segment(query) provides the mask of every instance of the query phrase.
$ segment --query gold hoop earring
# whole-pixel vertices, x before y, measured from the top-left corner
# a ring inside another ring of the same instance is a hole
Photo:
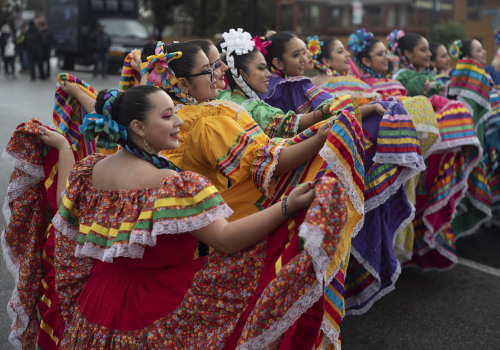
[[[155,152],[153,148],[151,147],[149,143],[146,139],[147,138],[143,138],[144,150],[148,152],[149,153],[153,154]]]

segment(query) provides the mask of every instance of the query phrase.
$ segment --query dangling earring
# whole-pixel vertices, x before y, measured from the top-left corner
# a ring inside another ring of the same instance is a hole
[[[147,138],[143,138],[144,150],[148,152],[149,153],[153,154],[155,153],[154,148],[153,150],[149,143],[146,139]]]
[[[198,105],[198,101],[188,93],[186,95],[186,103],[189,104]]]

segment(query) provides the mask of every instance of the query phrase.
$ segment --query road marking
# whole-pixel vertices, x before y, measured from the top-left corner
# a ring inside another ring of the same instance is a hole
[[[485,273],[496,276],[496,277],[500,277],[500,269],[498,269],[467,259],[462,258],[458,257],[458,263],[473,269],[478,270]]]

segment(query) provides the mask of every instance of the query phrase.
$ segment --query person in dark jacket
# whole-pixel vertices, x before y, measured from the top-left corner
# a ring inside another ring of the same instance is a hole
[[[44,74],[42,62],[42,38],[40,32],[33,21],[30,21],[26,35],[26,43],[27,47],[30,69],[31,81],[35,80],[36,78],[35,66],[38,66],[39,79],[44,79],[45,75]]]
[[[16,53],[16,47],[15,38],[9,25],[5,24],[1,29],[0,38],[0,51],[2,58],[4,62],[4,70],[6,78],[12,77],[15,78],[15,71],[14,64]]]
[[[49,31],[47,23],[40,23],[40,33],[42,41],[42,62],[44,73],[44,78],[46,79],[50,77],[50,61],[52,42],[52,36]]]
[[[27,73],[29,69],[29,61],[26,42],[26,37],[27,25],[25,24],[24,23],[16,34],[16,48],[17,52],[16,52],[19,57],[21,65],[21,73]]]
[[[102,24],[98,24],[97,29],[90,34],[89,39],[88,48],[92,50],[94,67],[93,75],[95,79],[98,74],[98,69],[100,63],[101,65],[101,73],[104,79],[106,78],[108,67],[108,52],[111,45],[111,40],[109,36],[104,31],[104,27]]]

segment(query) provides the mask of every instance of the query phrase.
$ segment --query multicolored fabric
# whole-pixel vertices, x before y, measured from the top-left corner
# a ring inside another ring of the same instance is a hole
[[[422,154],[425,160],[431,155],[441,142],[441,137],[438,124],[432,104],[427,97],[421,96],[409,97],[401,96],[397,99],[400,100],[404,108],[411,117],[418,134]],[[409,224],[397,234],[394,244],[394,249],[398,260],[402,263],[411,259],[413,254],[414,232],[413,224]],[[416,206],[416,192],[419,180],[422,174],[419,174],[407,181],[405,185],[405,192],[408,199],[413,206]]]
[[[435,268],[445,268],[457,262],[454,250],[448,248],[454,243],[454,238],[445,238],[450,232],[444,232],[445,236],[441,236],[443,230],[447,230],[460,201],[467,193],[468,178],[480,161],[482,151],[473,124],[470,114],[460,102],[448,100],[444,97],[434,96],[430,100],[434,107],[439,126],[441,141],[433,154],[426,159],[427,169],[424,176],[420,177],[417,189],[416,212],[414,223],[415,234],[414,253],[418,258],[414,257],[411,264],[418,263],[422,267],[427,268],[433,264]],[[441,259],[434,258],[426,262],[423,256],[433,256],[427,252],[432,249],[437,251]]]
[[[273,74],[270,79],[268,91],[266,94],[258,94],[260,98],[270,105],[280,109],[283,111],[293,111],[299,114],[309,112],[316,109],[321,103],[333,97],[325,91],[314,86],[309,78],[302,76],[297,76],[284,78]]]
[[[445,95],[445,88],[442,84],[435,80],[433,73],[427,70],[422,70],[418,71],[411,69],[407,68],[403,68],[398,70],[393,76],[392,78],[401,82],[404,87],[405,87],[407,96],[414,96],[421,95],[429,97],[436,95]]]
[[[16,284],[7,308],[9,314],[13,320],[9,340],[17,348],[33,349],[40,345],[45,349],[55,349],[58,338],[63,332],[64,328],[53,319],[46,317],[47,306],[58,302],[53,289],[46,290],[47,281],[53,273],[52,263],[53,255],[53,238],[49,222],[53,212],[57,211],[56,199],[58,156],[58,150],[46,146],[38,139],[40,122],[35,118],[18,126],[6,147],[3,157],[13,162],[14,168],[7,191],[4,209],[7,225],[1,236],[2,250],[8,268],[15,278]]]
[[[371,87],[376,93],[380,94],[381,98],[385,99],[396,96],[406,96],[406,90],[402,84],[398,81],[393,79],[385,78],[379,78],[373,77],[369,75],[361,75],[360,79]]]
[[[483,158],[487,172],[486,176],[489,184],[492,198],[492,213],[493,215],[500,210],[500,99],[498,90],[493,88],[490,93],[490,99],[492,111],[491,116],[485,121],[485,146],[487,157]]]
[[[57,87],[55,94],[55,98],[53,110],[53,121],[57,128],[67,137],[78,152],[78,159],[82,159],[92,153],[114,153],[114,150],[109,151],[103,148],[97,148],[95,142],[86,140],[83,134],[79,130],[79,126],[83,124],[84,119],[87,114],[77,99],[63,91],[61,87]],[[62,81],[69,81],[75,83],[81,90],[94,99],[96,99],[97,95],[96,91],[88,84],[82,80],[67,73],[60,73],[57,78],[59,83]]]
[[[350,75],[345,76],[333,77],[327,82],[320,86],[319,88],[329,93],[333,96],[347,95],[351,95],[356,101],[359,107],[360,106],[376,100],[380,100],[380,95],[376,92],[368,85],[359,79],[355,77]]]
[[[390,101],[394,99],[401,102],[405,110],[411,117],[417,132],[422,156],[426,159],[432,154],[441,142],[441,138],[438,124],[433,107],[428,98],[421,96],[409,97],[405,96],[406,90],[400,82],[396,80],[381,78],[377,78],[366,75],[360,78],[373,87],[375,91],[381,94],[384,100]],[[403,263],[411,259],[413,254],[415,232],[413,224],[409,224],[404,227],[399,227],[398,231],[394,239],[394,252],[399,262]],[[408,179],[404,186],[407,199],[414,208],[416,205],[416,192],[419,180],[422,174],[417,174],[413,177]],[[361,267],[356,267],[357,274],[362,274],[366,277],[371,276]],[[414,213],[412,213],[410,217],[413,217]]]
[[[493,81],[496,88],[496,89],[500,89],[500,72],[495,70],[495,68],[491,65],[487,65],[485,68],[485,70],[491,77]]]
[[[138,72],[131,67],[131,63],[133,52],[128,53],[124,61],[121,73],[120,81],[118,87],[120,90],[124,91],[134,86],[138,86],[140,84],[141,76],[140,72]],[[135,51],[140,57],[141,52]]]
[[[138,308],[147,308],[154,299],[150,293],[172,294],[171,280],[167,279],[168,273],[174,266],[155,268],[171,261],[168,244],[162,246],[162,255],[149,256],[146,252],[155,252],[156,246],[146,246],[143,259],[117,258],[114,264],[96,262],[89,258],[74,258],[72,248],[79,243],[68,238],[64,233],[78,230],[71,220],[67,221],[62,214],[56,226],[59,234],[56,249],[57,284],[63,307],[68,323],[62,348],[114,347],[118,344],[122,347],[145,347],[224,349],[244,346],[262,348],[297,339],[299,346],[310,347],[315,339],[315,332],[305,333],[302,327],[291,327],[296,322],[304,322],[304,316],[311,327],[321,322],[323,306],[321,301],[328,261],[334,256],[347,215],[342,186],[334,179],[323,178],[316,181],[316,198],[308,211],[284,223],[274,232],[253,247],[231,255],[215,253],[193,261],[191,255],[186,251],[183,265],[189,268],[194,263],[194,275],[182,291],[182,297],[166,312],[159,312],[156,318],[136,327],[136,320],[123,321],[119,305],[115,312],[92,321],[92,303],[100,303],[96,296],[100,290],[106,290],[125,277],[130,283],[119,285],[128,301],[117,305],[131,304]],[[83,162],[71,175],[65,203],[72,202],[72,207],[85,216],[96,208],[108,208],[110,204],[123,208],[128,217],[140,217],[149,201],[134,201],[114,200],[114,191],[101,192],[88,186],[91,168],[101,157],[97,156]],[[212,207],[204,207],[198,203],[197,194],[212,186],[206,181],[200,182],[201,176],[186,171],[177,181],[166,181],[159,186],[157,193],[129,193],[127,198],[152,197],[155,202],[162,198],[177,202],[190,198],[189,208],[194,217],[192,223],[201,227],[209,223],[197,217],[202,213],[210,211]],[[164,234],[163,229],[170,227],[170,221],[177,227],[176,217],[157,215],[150,218],[153,227],[161,226],[157,236],[157,244],[162,244],[162,240],[181,243],[183,239],[192,239],[188,233]],[[134,286],[139,282],[151,283],[150,274],[154,274],[154,279],[165,282],[161,288],[144,288],[138,293]],[[125,324],[121,329],[106,326],[110,318]],[[116,290],[110,298],[122,298],[121,290]],[[103,224],[113,226],[113,219],[105,217]],[[99,200],[87,202],[84,197],[96,198],[97,194],[101,195]],[[152,264],[149,269],[140,268],[145,264]],[[66,213],[71,210],[64,205]],[[139,297],[129,298],[134,293]]]
[[[298,114],[292,111],[285,113],[279,109],[271,106],[265,102],[259,99],[249,99],[244,93],[239,90],[229,91],[231,90],[221,90],[216,99],[219,100],[228,100],[242,106],[257,123],[262,129],[266,135],[272,138],[276,137],[287,138],[295,136],[298,132],[301,115]]]
[[[418,135],[412,120],[398,100],[389,102],[380,102],[387,111],[383,116],[373,115],[363,120],[365,139],[372,142],[365,142],[365,208],[366,212],[384,203],[393,194],[409,179],[425,169],[424,160],[421,153]]]
[[[355,235],[361,227],[364,209],[363,133],[358,121],[348,108],[354,104],[347,95],[337,104],[332,129],[322,150],[308,161],[292,171],[272,178],[268,188],[268,196],[265,196],[250,178],[249,165],[258,160],[252,150],[257,145],[249,145],[248,151],[242,144],[240,163],[247,164],[246,175],[240,166],[239,179],[233,176],[229,188],[221,193],[223,198],[235,212],[230,219],[232,220],[245,216],[272,205],[293,185],[325,176],[336,176],[345,188],[347,199],[348,219],[340,237],[336,253],[329,263],[326,276],[328,284],[333,283],[340,292],[325,294],[325,301],[339,306],[339,308],[329,308],[326,312],[323,322],[326,337],[336,344],[339,334],[340,322],[344,314],[343,301],[343,272],[347,266],[341,267],[346,263],[351,243],[351,236]],[[239,144],[242,135],[255,134],[254,143],[262,142],[259,149],[282,143],[284,148],[300,142],[313,136],[323,122],[319,123],[291,139],[269,139],[242,107],[228,101],[213,101],[196,106],[185,105],[177,106],[177,115],[185,122],[181,127],[178,150],[168,152],[168,158],[179,166],[186,170],[194,170],[218,181],[219,185],[228,187],[228,181],[218,170],[218,159]]]
[[[481,224],[489,219],[492,215],[491,209],[492,203],[491,191],[486,177],[489,172],[485,165],[489,150],[486,143],[485,136],[485,124],[491,115],[490,92],[490,81],[482,65],[472,59],[466,58],[458,61],[456,67],[451,73],[451,77],[449,85],[449,94],[455,97],[465,105],[471,114],[480,144],[484,151],[483,156],[484,161],[480,163],[476,169],[471,173],[468,183],[469,187],[466,198],[463,203],[460,210],[455,217],[453,224],[453,229],[457,238],[474,232]]]
[[[365,312],[380,298],[393,289],[400,272],[400,267],[393,248],[395,238],[402,229],[410,223],[413,217],[413,208],[406,196],[403,186],[408,180],[425,169],[424,160],[421,155],[418,134],[410,118],[398,100],[389,102],[380,102],[386,110],[384,117],[376,114],[363,118],[363,127],[365,138],[365,221],[363,227],[355,238],[353,238],[346,282],[345,300],[347,314],[360,314]]]
[[[451,75],[448,91],[449,95],[457,97],[469,110],[472,115],[479,139],[483,144],[484,136],[484,123],[491,114],[490,93],[490,82],[483,66],[473,59],[460,59],[450,75]]]

